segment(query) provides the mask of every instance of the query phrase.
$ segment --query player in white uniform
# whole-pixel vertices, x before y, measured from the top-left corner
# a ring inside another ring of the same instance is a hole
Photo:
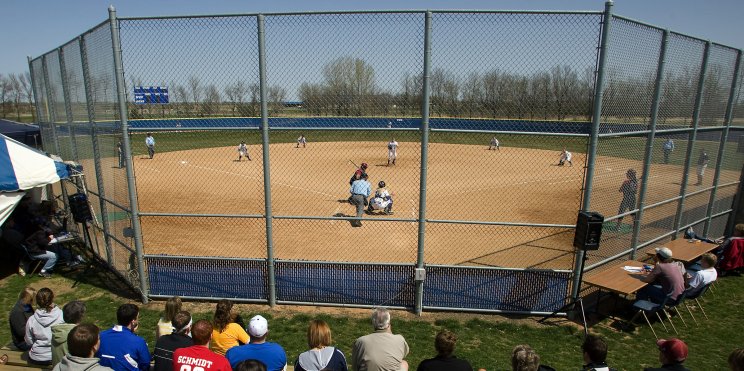
[[[491,150],[492,148],[500,151],[500,145],[498,139],[494,136],[491,140],[488,150]]]
[[[396,164],[397,154],[398,143],[394,138],[387,144],[388,152],[388,166],[390,165],[391,161],[394,166]]]
[[[393,201],[392,196],[389,191],[385,187],[387,186],[383,180],[378,183],[378,188],[375,192],[374,197],[370,200],[369,205],[367,211],[371,214],[375,210],[382,210],[387,215],[392,215],[393,213],[392,209],[393,205]]]
[[[307,143],[305,136],[304,138],[304,134],[300,134],[302,135],[297,139],[297,144],[296,148],[299,148],[301,144],[303,148],[306,148],[306,141]]]
[[[561,154],[561,155],[558,166],[563,166],[565,162],[568,162],[571,167],[572,165],[572,153],[568,151],[564,148]]]
[[[251,160],[251,159],[248,152],[248,148],[244,141],[241,141],[237,148],[239,154],[239,158],[238,161],[240,162],[242,158],[242,157],[246,157],[250,162]]]

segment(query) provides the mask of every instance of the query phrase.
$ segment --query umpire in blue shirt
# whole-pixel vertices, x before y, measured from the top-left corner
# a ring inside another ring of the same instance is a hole
[[[368,177],[367,173],[363,173],[360,179],[353,182],[350,189],[351,197],[351,202],[356,208],[356,215],[359,220],[352,220],[351,224],[354,227],[362,227],[361,219],[365,207],[368,203],[367,199],[371,192],[371,184],[367,181]]]

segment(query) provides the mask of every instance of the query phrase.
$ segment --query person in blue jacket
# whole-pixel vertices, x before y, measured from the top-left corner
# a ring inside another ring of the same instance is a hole
[[[100,333],[100,346],[95,356],[100,359],[100,365],[109,367],[116,371],[148,371],[150,367],[150,354],[145,340],[141,337],[135,334],[138,328],[139,320],[139,308],[133,304],[123,304],[117,310],[117,324],[110,329]]]

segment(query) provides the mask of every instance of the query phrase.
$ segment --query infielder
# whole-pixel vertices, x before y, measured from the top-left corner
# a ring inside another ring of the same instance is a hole
[[[397,153],[398,143],[393,137],[390,142],[387,144],[388,152],[388,166],[389,166],[391,162],[391,160],[393,165],[395,165],[397,157]]]
[[[297,144],[296,148],[299,148],[301,144],[303,148],[306,148],[306,139],[302,133],[301,135],[297,140]]]
[[[145,141],[146,146],[148,151],[149,159],[153,159],[155,152],[155,140],[151,133],[147,133],[147,135]]]
[[[246,157],[249,161],[252,161],[250,157],[248,152],[248,148],[245,142],[241,141],[237,148],[239,154],[239,158],[238,161],[240,162],[242,158],[242,157]]]
[[[698,186],[702,185],[703,179],[704,174],[709,162],[710,158],[705,149],[701,149],[697,164],[697,177],[698,179],[695,185]]]
[[[495,136],[491,139],[490,144],[488,150],[491,150],[492,148],[500,151],[500,147],[498,139]]]
[[[558,166],[563,166],[565,162],[568,162],[571,167],[572,165],[572,153],[568,151],[564,148],[561,154],[560,160],[559,161]]]

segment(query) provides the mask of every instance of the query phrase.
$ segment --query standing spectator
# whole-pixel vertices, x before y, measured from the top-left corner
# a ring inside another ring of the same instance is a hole
[[[528,345],[517,345],[513,350],[511,359],[512,363],[512,371],[555,371],[554,368],[540,364],[540,356]]]
[[[147,133],[147,135],[145,141],[148,153],[150,159],[153,159],[155,152],[155,140],[151,133]]]
[[[51,289],[45,287],[39,290],[36,294],[36,299],[37,309],[34,313],[28,320],[26,324],[25,343],[31,347],[28,354],[31,363],[42,365],[51,365],[52,355],[51,345],[52,333],[51,326],[63,322],[62,311],[53,303],[54,299],[54,295]]]
[[[453,355],[457,339],[457,335],[447,330],[442,330],[436,335],[435,342],[435,348],[437,352],[437,356],[434,358],[424,360],[418,366],[417,371],[473,371],[472,367],[467,360],[459,359]]]
[[[69,351],[54,368],[53,371],[113,371],[108,367],[100,365],[100,359],[94,356],[100,346],[99,329],[96,325],[90,324],[80,324],[72,328],[68,335],[67,342]]]
[[[354,343],[352,353],[353,364],[356,371],[384,371],[397,370],[408,371],[408,364],[404,359],[410,350],[407,343],[402,335],[394,335],[392,332],[390,312],[385,308],[375,308],[372,313],[371,319],[375,332],[358,338]]]
[[[233,304],[230,300],[222,299],[217,304],[213,322],[214,326],[210,348],[213,352],[224,356],[229,349],[236,346],[248,343],[249,336],[240,324],[236,323],[237,314],[233,310]]]
[[[638,184],[635,169],[629,169],[626,173],[626,180],[621,185],[618,192],[622,193],[623,197],[618,210],[618,214],[622,214],[627,210],[634,210],[636,206],[636,196]],[[620,226],[622,223],[623,218],[622,216],[617,219],[615,230],[619,230]],[[634,221],[635,221],[635,214],[631,214]]]
[[[190,313],[186,311],[179,311],[173,316],[172,323],[175,328],[175,332],[170,334],[159,337],[156,343],[153,356],[155,363],[155,371],[173,371],[174,351],[181,348],[192,346],[194,343],[191,337],[189,337],[192,323]]]
[[[194,344],[193,346],[176,349],[173,355],[173,370],[180,370],[186,365],[200,364],[204,371],[231,371],[231,366],[225,357],[217,354],[209,350],[208,346],[213,333],[213,328],[211,323],[206,320],[199,320],[191,327],[191,333]]]
[[[649,300],[655,303],[662,303],[666,296],[671,293],[670,300],[676,300],[685,289],[684,278],[683,274],[684,270],[679,264],[673,261],[672,256],[672,251],[666,247],[655,248],[656,253],[654,257],[656,264],[651,272],[641,278],[641,282],[652,283],[639,290],[636,297],[641,300]]]
[[[227,351],[226,356],[231,366],[234,368],[242,361],[254,359],[262,362],[268,371],[281,371],[285,369],[287,362],[285,350],[279,344],[265,341],[268,335],[268,323],[266,319],[259,315],[255,315],[250,321],[248,326],[250,337],[250,343],[243,345],[234,347]]]
[[[135,334],[138,328],[139,320],[139,308],[133,304],[122,304],[117,310],[117,324],[111,329],[104,331],[100,334],[100,347],[96,354],[97,357],[101,358],[101,365],[109,367],[117,371],[138,371],[136,370],[148,371],[150,366],[150,354],[145,340],[141,337]]]
[[[176,314],[181,310],[182,306],[182,302],[181,298],[177,296],[173,296],[166,301],[165,308],[163,314],[160,318],[157,324],[156,333],[156,338],[165,335],[172,334],[176,328],[172,325],[172,321]]]
[[[683,371],[689,371],[683,364],[688,355],[688,347],[683,341],[675,338],[668,339],[670,340],[661,339],[656,342],[659,349],[659,360],[662,365],[658,368],[645,368],[644,371],[662,371],[666,370]]]
[[[700,290],[703,286],[713,283],[717,278],[717,272],[715,268],[717,257],[711,253],[706,253],[701,256],[700,262],[702,269],[690,275],[687,281],[687,285],[690,289],[695,291]]]
[[[697,164],[697,175],[698,179],[695,185],[698,186],[702,185],[703,179],[704,174],[710,160],[709,156],[705,149],[701,149]]]
[[[123,146],[121,140],[119,140],[117,144],[118,167],[119,168],[123,168],[124,166],[124,159]]]
[[[614,371],[616,369],[608,367],[606,362],[607,352],[607,346],[603,339],[595,335],[587,335],[582,345],[583,357],[585,364],[582,369],[582,371]]]
[[[335,371],[347,371],[348,369],[346,360],[344,354],[337,348],[331,346],[332,342],[332,337],[330,328],[326,322],[321,320],[312,320],[308,328],[307,335],[309,350],[300,354],[294,366],[295,371],[316,371],[320,370]]]
[[[669,160],[669,156],[674,149],[675,149],[675,145],[673,140],[669,137],[666,142],[663,144],[664,164],[668,164]]]
[[[86,306],[84,302],[75,300],[68,303],[62,309],[64,322],[52,326],[52,364],[56,366],[68,352],[68,345],[67,340],[69,332],[77,325],[81,323],[86,311]]]
[[[744,348],[739,348],[732,351],[728,358],[728,363],[731,371],[744,371]]]
[[[371,184],[367,181],[368,177],[366,173],[363,173],[360,179],[353,182],[350,189],[352,203],[356,208],[356,216],[360,220],[352,220],[352,227],[361,227],[362,225],[361,218],[364,212],[364,208],[368,205],[368,198],[371,192]]]
[[[21,351],[27,351],[31,349],[30,345],[27,344],[24,339],[26,331],[27,320],[35,313],[32,306],[36,290],[30,287],[25,287],[19,294],[18,300],[12,309],[9,315],[9,322],[13,345]]]

